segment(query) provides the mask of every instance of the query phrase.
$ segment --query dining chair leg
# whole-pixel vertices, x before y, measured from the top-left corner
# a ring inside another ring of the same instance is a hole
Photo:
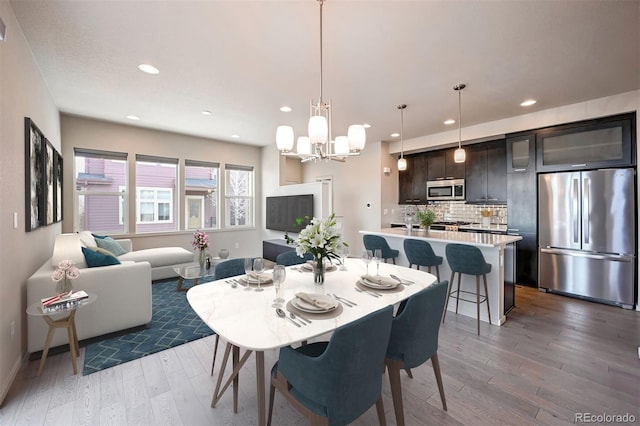
[[[488,295],[487,288],[486,274],[483,274],[483,278],[485,295],[486,299],[488,315],[489,322],[491,325],[491,319],[490,310],[489,299]]]
[[[436,270],[436,274],[438,282],[440,282],[439,266],[437,265],[435,265]]]
[[[211,376],[213,376],[216,359],[219,341],[219,336],[220,335],[216,334],[214,351],[213,358],[213,360],[211,370]]]
[[[450,295],[452,290],[454,274],[456,273],[452,272],[451,277],[448,284],[446,300],[443,312],[442,321],[442,323],[444,323],[447,311],[448,305],[450,299]]]
[[[407,368],[405,368],[405,372],[406,372],[409,378],[413,379],[413,375],[412,374],[411,369]]]
[[[376,402],[376,409],[378,417],[379,423],[382,426],[386,426],[386,419],[385,415],[383,401],[382,396],[381,394],[379,398]]]
[[[459,295],[460,291],[461,277],[462,275],[459,271],[458,273],[458,277],[456,295],[456,314],[458,314],[458,309],[460,297]]]
[[[476,275],[476,288],[477,304],[476,302],[477,310],[477,334],[480,335],[480,279],[478,275]]]
[[[432,364],[438,387],[443,407],[444,411],[447,411],[447,407],[444,390],[441,374],[438,357],[436,352],[431,358]]]
[[[270,385],[269,406],[268,411],[267,426],[270,426],[272,421],[272,415],[274,402],[275,394],[275,387],[272,382]]]
[[[404,425],[404,419],[402,395],[400,372],[401,362],[394,360],[386,360],[387,368],[389,376],[390,385],[396,421],[399,426]]]

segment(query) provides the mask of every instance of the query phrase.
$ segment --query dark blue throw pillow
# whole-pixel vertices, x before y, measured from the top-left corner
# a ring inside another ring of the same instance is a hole
[[[102,254],[82,246],[82,251],[86,261],[88,267],[96,267],[112,265],[116,265],[121,263],[116,257],[109,255]]]

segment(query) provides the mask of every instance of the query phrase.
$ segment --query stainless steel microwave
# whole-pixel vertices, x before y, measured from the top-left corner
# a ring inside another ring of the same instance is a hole
[[[427,195],[427,200],[431,201],[448,200],[465,200],[465,183],[464,179],[454,179],[450,180],[427,181],[426,187]]]

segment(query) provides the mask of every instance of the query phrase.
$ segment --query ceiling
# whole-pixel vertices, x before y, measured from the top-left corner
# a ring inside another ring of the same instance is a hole
[[[395,141],[389,134],[400,130],[399,103],[408,104],[404,114],[404,140],[450,130],[442,121],[458,116],[458,97],[452,86],[462,82],[468,86],[462,93],[462,124],[466,126],[640,89],[640,1],[479,1],[382,1],[326,0],[323,9],[323,98],[332,102],[334,136],[345,134],[349,124],[368,123],[367,140]],[[53,97],[61,112],[244,144],[263,145],[274,144],[276,125],[293,125],[296,136],[306,134],[310,100],[320,93],[319,4],[313,0],[269,1],[125,1],[11,0],[10,2]],[[150,76],[136,69],[141,62],[158,66],[160,75]],[[538,103],[525,109],[518,104],[528,98],[537,99]],[[293,107],[292,113],[279,112],[282,105]],[[141,117],[137,122],[125,118],[131,114]]]

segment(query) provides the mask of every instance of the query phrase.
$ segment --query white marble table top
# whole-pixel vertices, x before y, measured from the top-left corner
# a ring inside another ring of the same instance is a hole
[[[398,292],[390,292],[378,291],[384,295],[378,298],[356,291],[355,284],[359,277],[366,273],[365,264],[361,259],[349,258],[346,263],[348,270],[337,270],[325,273],[325,283],[321,285],[313,284],[313,272],[300,272],[296,267],[288,267],[286,279],[282,287],[281,295],[285,301],[283,308],[298,292],[319,293],[334,293],[359,304],[354,307],[343,306],[343,312],[335,318],[323,319],[315,319],[313,313],[305,316],[313,321],[309,325],[297,327],[288,320],[277,316],[272,306],[275,293],[273,285],[264,287],[263,292],[245,291],[243,286],[233,288],[225,279],[197,285],[188,290],[187,298],[191,306],[201,319],[214,331],[233,345],[250,350],[263,351],[286,346],[324,334],[386,306],[396,304],[435,282],[437,277],[426,272],[386,263],[380,263],[380,275],[388,276],[392,274],[416,282]],[[369,266],[369,272],[375,275],[376,265],[372,262]]]

